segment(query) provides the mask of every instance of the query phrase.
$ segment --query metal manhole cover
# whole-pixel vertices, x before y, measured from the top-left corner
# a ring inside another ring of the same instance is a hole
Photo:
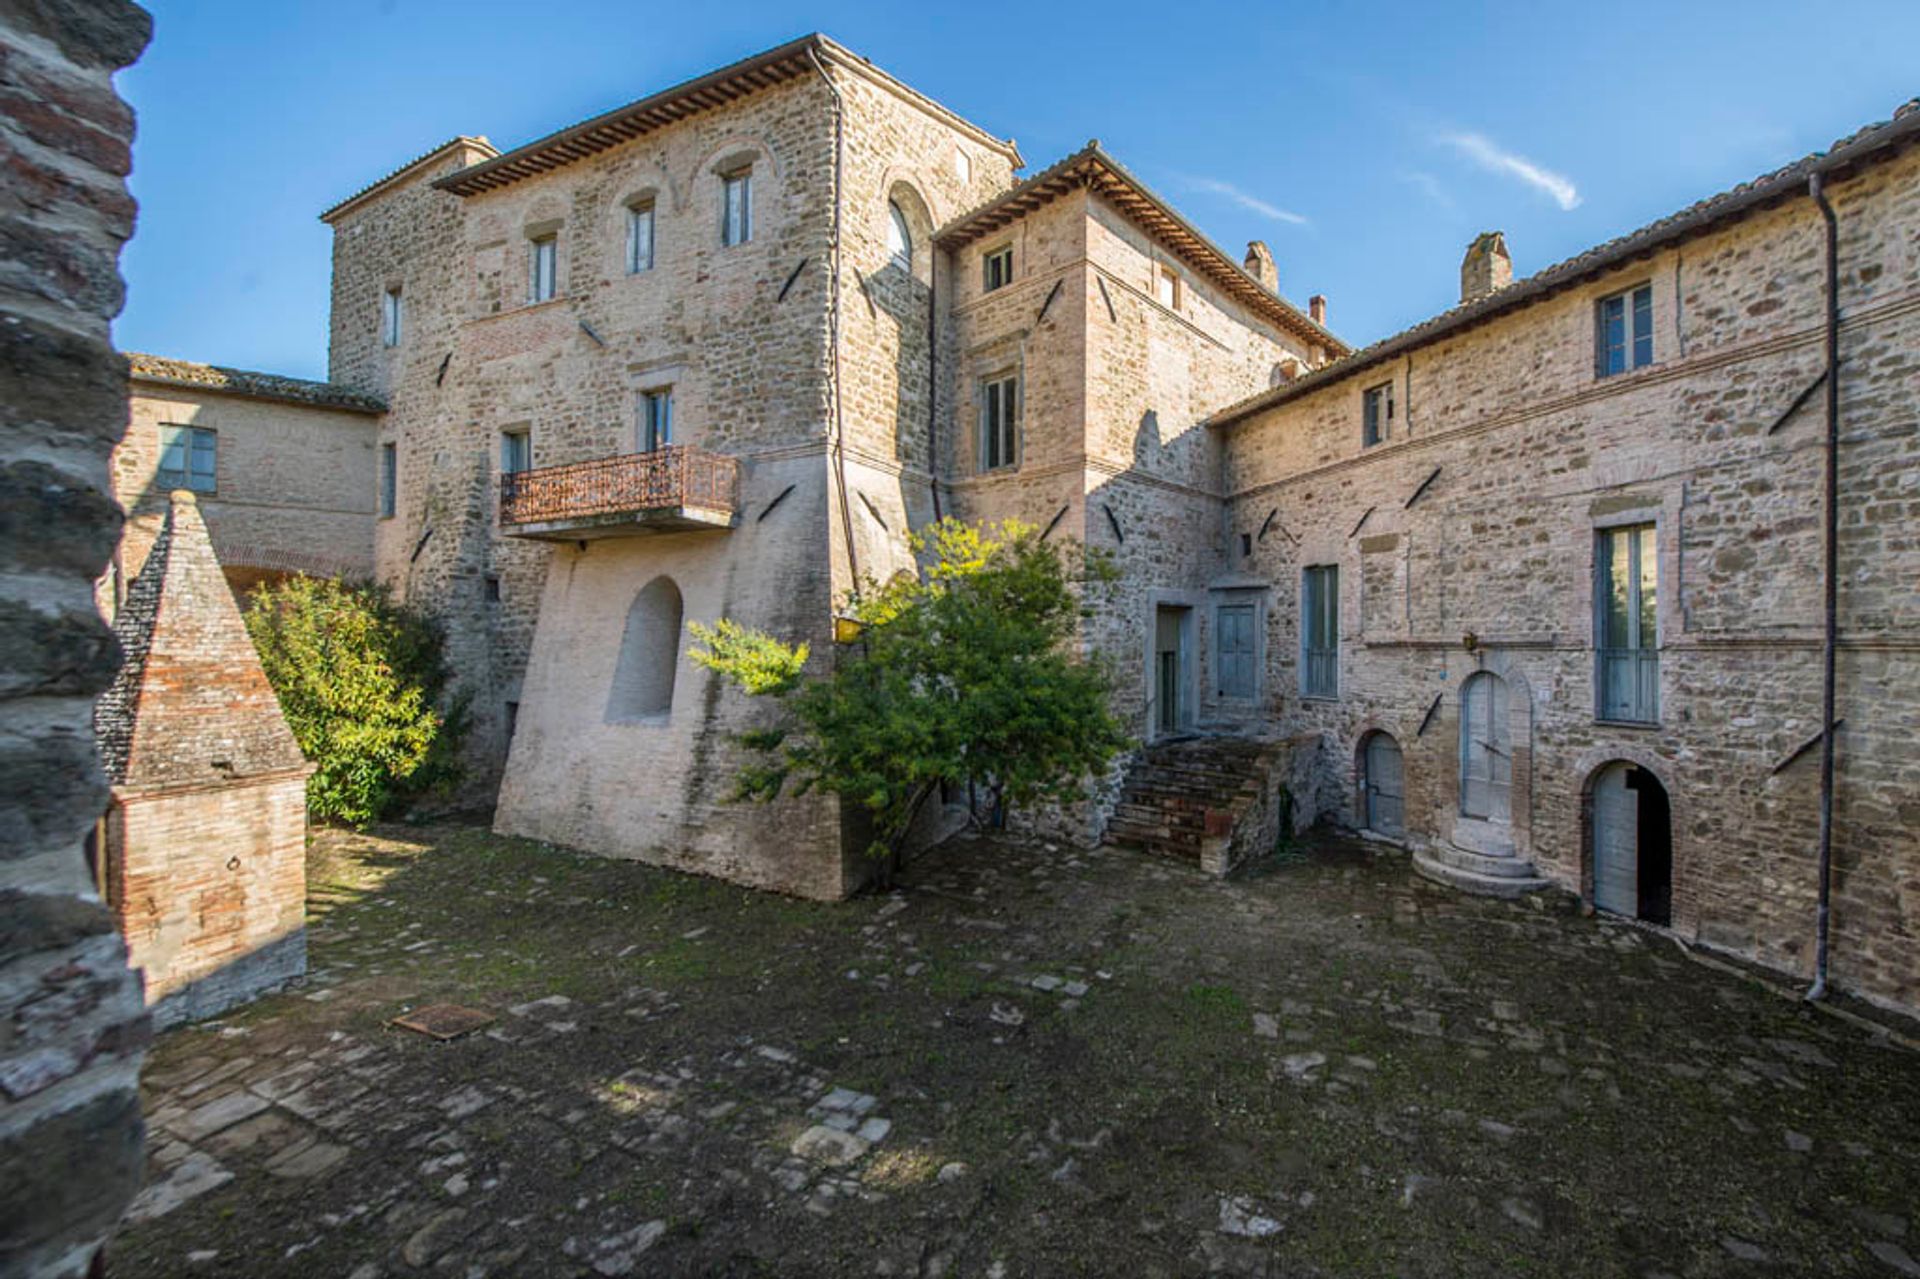
[[[441,1040],[450,1040],[469,1033],[494,1021],[492,1014],[476,1009],[450,1004],[437,1004],[421,1007],[393,1019],[390,1024]]]

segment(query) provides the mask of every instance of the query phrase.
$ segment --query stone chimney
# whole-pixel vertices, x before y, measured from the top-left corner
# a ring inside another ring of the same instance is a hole
[[[1481,233],[1468,248],[1461,266],[1461,304],[1470,303],[1507,287],[1513,281],[1513,269],[1502,231]]]
[[[1277,266],[1269,248],[1264,241],[1255,240],[1248,243],[1244,264],[1246,270],[1266,289],[1277,294],[1279,289]]]
[[[1327,298],[1323,295],[1315,294],[1309,300],[1309,313],[1313,322],[1325,328],[1327,321]]]

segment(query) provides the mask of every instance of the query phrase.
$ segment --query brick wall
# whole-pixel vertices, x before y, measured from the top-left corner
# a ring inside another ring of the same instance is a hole
[[[306,572],[314,575],[371,578],[373,569],[372,534],[376,493],[376,419],[372,414],[199,391],[160,383],[134,382],[129,431],[113,455],[113,491],[129,516],[117,568],[126,581],[137,575],[167,510],[167,490],[157,481],[162,424],[199,427],[216,433],[217,491],[198,494],[201,510],[222,565],[230,572]]]
[[[0,398],[0,860],[0,1272],[32,1276],[81,1275],[139,1183],[143,1147],[135,1079],[148,1033],[135,980],[107,910],[93,889],[81,846],[107,796],[90,729],[91,700],[112,675],[118,656],[94,605],[92,585],[106,569],[122,520],[109,486],[108,455],[127,424],[126,363],[110,348],[108,324],[123,302],[117,254],[132,229],[134,206],[125,188],[134,120],[110,80],[146,46],[151,19],[133,4],[26,2],[0,9],[0,42],[8,65],[0,98],[0,310],[0,362],[7,390]]]

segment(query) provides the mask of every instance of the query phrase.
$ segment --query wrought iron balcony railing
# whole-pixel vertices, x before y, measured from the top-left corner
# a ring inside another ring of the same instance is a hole
[[[558,534],[580,532],[583,526],[611,531],[624,522],[662,527],[727,526],[733,522],[737,500],[739,464],[736,458],[685,445],[501,475],[499,516],[503,531],[535,535],[533,528]]]

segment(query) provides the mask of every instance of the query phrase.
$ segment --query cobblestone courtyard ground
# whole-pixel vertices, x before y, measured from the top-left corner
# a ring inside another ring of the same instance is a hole
[[[1554,907],[1462,899],[1409,876],[1403,856],[1322,839],[1228,883],[1130,854],[960,841],[916,864],[891,895],[816,905],[452,827],[320,834],[311,859],[311,980],[222,1021],[164,1035],[146,1069],[151,1181],[110,1254],[113,1275],[701,1275],[1920,1275],[1920,1056],[1686,957],[1667,939]],[[406,1010],[441,1001],[483,1008],[495,1022],[443,1043],[387,1025]]]

